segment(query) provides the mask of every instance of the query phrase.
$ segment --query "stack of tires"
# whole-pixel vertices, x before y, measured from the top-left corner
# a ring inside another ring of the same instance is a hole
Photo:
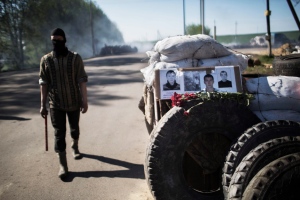
[[[300,179],[300,123],[298,122],[280,120],[278,121],[269,121],[260,123],[249,129],[239,137],[237,142],[232,146],[227,156],[223,170],[222,181],[223,187],[224,199],[283,199],[300,199],[300,193],[299,189]]]
[[[250,109],[252,105],[248,106],[231,99],[218,99],[220,100],[198,102],[181,107],[174,107],[165,114],[151,133],[146,155],[145,172],[147,181],[154,198],[158,200],[179,200],[214,199],[218,200],[225,199],[262,199],[300,199],[300,124],[299,111],[291,117],[295,120],[288,119],[289,115],[283,115],[271,120],[262,118]],[[275,58],[275,66],[284,69],[289,68],[290,62],[286,62],[281,59],[278,64]],[[291,88],[285,88],[283,91],[300,93],[300,81]],[[281,74],[278,71],[279,75],[289,76],[289,74]],[[293,78],[300,76],[293,74]],[[288,70],[294,73],[296,70]]]

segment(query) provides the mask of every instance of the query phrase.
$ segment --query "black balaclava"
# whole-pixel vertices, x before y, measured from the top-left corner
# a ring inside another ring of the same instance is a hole
[[[68,50],[65,46],[66,40],[65,34],[63,30],[59,28],[54,29],[51,33],[51,36],[58,35],[56,36],[61,36],[65,39],[63,40],[52,40],[53,48],[53,50],[56,56],[66,56],[68,54]]]

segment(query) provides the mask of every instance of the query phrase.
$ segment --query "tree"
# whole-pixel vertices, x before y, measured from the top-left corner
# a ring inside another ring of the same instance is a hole
[[[90,16],[91,12],[93,15],[93,21],[95,42],[99,50],[106,44],[123,44],[124,42],[122,34],[118,29],[116,25],[110,21],[104,13],[93,2],[90,7],[90,1],[82,0],[30,0],[0,0],[0,54],[3,54],[10,58],[15,66],[19,69],[30,66],[38,66],[41,56],[52,50],[52,45],[50,39],[50,34],[51,30],[58,27],[65,30],[67,38],[67,45],[71,50],[76,51],[84,58],[92,56],[92,42]]]
[[[5,52],[13,59],[15,65],[19,68],[24,68],[24,53],[23,48],[24,42],[23,38],[24,30],[24,21],[30,0],[1,0],[0,7],[0,15],[1,33],[0,46],[4,48]]]
[[[191,35],[200,34],[202,33],[202,25],[191,24],[187,26],[186,29],[187,34]],[[209,35],[210,33],[210,28],[206,27],[204,27],[204,34]]]

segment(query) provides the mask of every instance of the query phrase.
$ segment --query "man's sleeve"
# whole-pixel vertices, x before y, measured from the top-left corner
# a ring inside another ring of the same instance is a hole
[[[83,61],[80,55],[77,54],[76,63],[76,64],[78,67],[77,79],[78,83],[84,82],[88,82],[88,78],[86,73],[84,67]]]
[[[49,82],[47,78],[45,65],[45,61],[44,57],[42,57],[40,62],[40,66],[39,79],[39,83],[40,85],[47,84],[49,83],[47,82]]]

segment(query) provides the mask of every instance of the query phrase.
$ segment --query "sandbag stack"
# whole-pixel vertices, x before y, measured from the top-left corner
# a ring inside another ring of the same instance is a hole
[[[262,77],[250,79],[246,81],[246,85],[248,92],[254,94],[255,99],[251,101],[249,107],[262,121],[277,120],[285,120],[300,121],[300,77],[284,76],[268,76],[266,77]]]
[[[157,69],[178,68],[195,67],[227,66],[232,65],[239,65],[241,72],[247,68],[248,62],[248,57],[244,55],[238,54],[234,54],[221,44],[209,36],[207,35],[200,34],[196,35],[191,35],[177,36],[169,37],[157,42],[154,47],[154,51],[147,51],[146,53],[149,58],[149,66],[141,70],[144,76],[145,83],[149,86],[152,86],[154,78],[154,70]]]

